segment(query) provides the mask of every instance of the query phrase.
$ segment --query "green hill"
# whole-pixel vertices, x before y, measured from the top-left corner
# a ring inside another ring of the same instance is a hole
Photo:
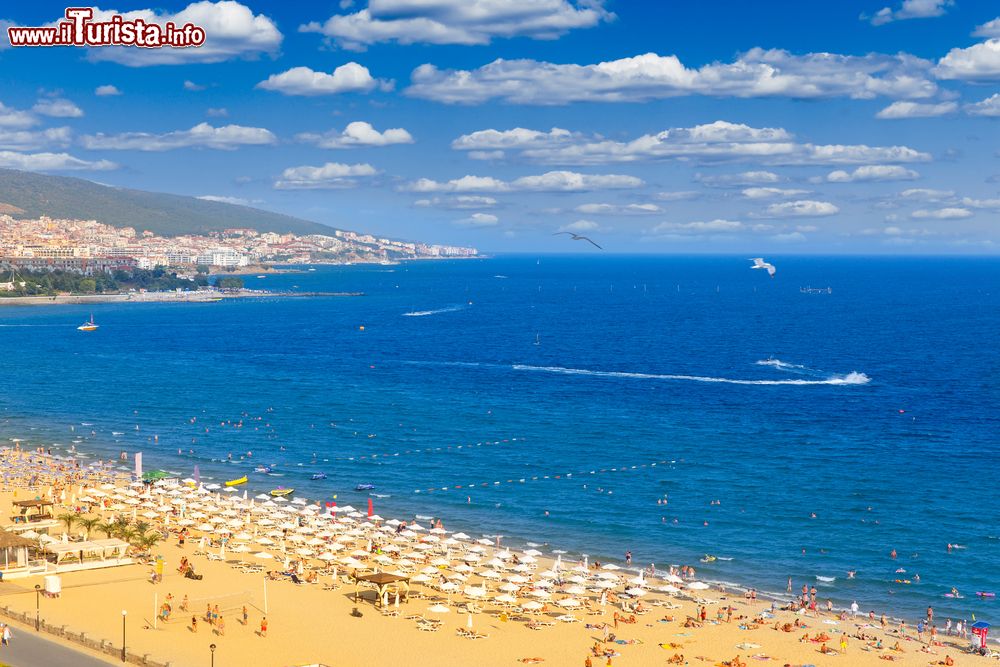
[[[200,234],[232,228],[251,228],[263,232],[331,235],[335,230],[325,225],[254,208],[176,195],[105,186],[82,179],[5,169],[0,169],[0,213],[8,213],[16,217],[35,218],[43,215],[55,218],[92,219],[117,227],[133,227],[138,231],[148,230],[162,236],[175,236],[185,234]]]

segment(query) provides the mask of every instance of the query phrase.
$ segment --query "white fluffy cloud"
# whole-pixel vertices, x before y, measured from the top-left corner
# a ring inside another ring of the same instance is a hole
[[[666,234],[705,233],[715,233],[740,231],[746,229],[742,222],[723,219],[717,219],[709,221],[696,221],[684,223],[662,222],[649,229],[648,233],[656,235]]]
[[[66,118],[74,118],[81,117],[85,114],[79,107],[69,100],[60,98],[48,98],[39,100],[33,107],[32,110],[39,114],[51,117]]]
[[[0,102],[0,128],[23,128],[30,127],[38,123],[38,119],[30,112],[9,107]]]
[[[453,149],[471,151],[470,156],[481,159],[489,155],[488,159],[503,158],[505,150],[512,149],[535,148],[565,144],[573,138],[574,134],[567,130],[555,127],[546,132],[517,127],[513,129],[502,131],[493,129],[482,130],[461,136],[454,140],[451,145]]]
[[[900,180],[913,180],[919,178],[919,174],[915,171],[898,166],[882,165],[871,165],[859,167],[852,172],[837,170],[829,173],[826,178],[827,182],[836,183],[861,182],[895,181]]]
[[[246,6],[233,0],[210,1],[205,0],[189,4],[186,8],[174,14],[147,9],[124,12],[94,8],[94,22],[106,22],[116,15],[121,15],[127,20],[141,19],[149,23],[164,25],[169,21],[180,27],[189,22],[206,30],[206,41],[200,48],[143,48],[111,46],[87,49],[87,58],[96,61],[111,61],[134,67],[161,65],[201,63],[215,63],[237,58],[255,58],[263,54],[276,54],[283,38],[273,21],[262,14],[256,15]]]
[[[974,216],[973,212],[965,208],[957,207],[946,207],[946,208],[927,210],[929,209],[922,209],[916,210],[911,213],[911,217],[917,219],[938,219],[942,220],[961,219],[968,218]]]
[[[799,189],[788,189],[769,187],[753,187],[746,188],[741,191],[742,196],[749,199],[776,199],[794,197],[806,194],[810,191]]]
[[[733,187],[777,183],[783,180],[778,174],[767,171],[747,171],[742,173],[711,175],[695,174],[695,180],[707,186],[716,187]]]
[[[45,147],[55,146],[64,147],[71,143],[72,133],[69,127],[59,127],[35,131],[22,129],[8,130],[0,128],[0,149],[17,150],[35,150]]]
[[[123,94],[116,86],[110,84],[107,84],[96,87],[94,93],[97,96],[118,96]]]
[[[488,44],[493,38],[526,37],[537,39],[553,39],[573,29],[593,27],[602,21],[612,19],[613,15],[603,9],[603,0],[438,0],[414,2],[410,0],[369,0],[368,7],[352,14],[334,15],[322,23],[311,22],[298,28],[302,32],[319,32],[348,50],[362,50],[371,44],[382,42],[478,45]]]
[[[942,79],[953,79],[973,81],[985,81],[1000,80],[1000,38],[993,38],[966,48],[953,48],[949,53],[939,60],[938,65],[933,70],[935,75]]]
[[[403,190],[417,192],[453,192],[457,193],[480,192],[534,191],[541,192],[581,192],[597,190],[635,188],[645,184],[642,180],[633,176],[613,174],[587,174],[565,171],[551,171],[543,174],[520,177],[510,182],[503,181],[492,177],[483,177],[470,175],[444,182],[423,178],[403,186]]]
[[[207,201],[209,201],[244,206],[251,206],[252,201],[244,198],[228,196],[210,195],[203,195],[196,198]]]
[[[936,201],[949,198],[954,197],[955,192],[951,190],[942,190],[922,188],[912,188],[901,191],[900,196],[906,199],[917,199],[931,201]]]
[[[648,215],[662,213],[663,209],[657,205],[648,203],[644,204],[634,204],[620,205],[604,203],[589,203],[577,206],[574,210],[579,213],[590,215]]]
[[[839,212],[839,207],[829,202],[809,200],[797,200],[789,202],[776,203],[767,207],[761,217],[783,218],[788,217],[821,217],[833,215]]]
[[[997,93],[979,102],[968,104],[964,106],[964,110],[967,114],[977,116],[1000,117],[1000,93]]]
[[[961,201],[962,205],[966,207],[980,209],[991,209],[1000,210],[1000,198],[986,199],[977,199],[965,197]]]
[[[653,193],[653,198],[659,201],[679,201],[695,199],[701,196],[702,193],[695,191],[664,191],[664,192]]]
[[[781,128],[760,128],[719,120],[714,122],[686,128],[674,128],[626,141],[609,140],[597,135],[589,136],[558,128],[545,132],[521,128],[504,131],[488,129],[461,136],[452,143],[452,148],[476,152],[483,149],[502,149],[515,152],[518,158],[524,161],[556,165],[592,165],[670,159],[705,162],[716,161],[754,161],[769,164],[842,164],[876,162],[904,162],[927,159],[931,157],[907,147],[831,146],[795,142],[792,134]],[[490,158],[503,158],[504,152],[490,151]]]
[[[884,119],[899,119],[912,118],[935,117],[954,113],[958,108],[958,104],[954,102],[944,102],[935,104],[906,101],[896,101],[877,113],[875,118]]]
[[[88,161],[73,156],[66,153],[53,153],[49,152],[37,153],[21,153],[9,151],[0,151],[0,167],[31,171],[91,170],[100,171],[117,169],[118,165],[108,160]]]
[[[498,201],[493,197],[474,195],[459,195],[452,197],[434,197],[415,201],[413,206],[424,207],[429,207],[458,210],[471,209],[491,208],[497,205]]]
[[[455,225],[469,227],[490,227],[495,226],[499,223],[499,219],[496,215],[478,212],[470,215],[469,217],[461,219],[455,221]]]
[[[557,105],[580,101],[633,102],[687,95],[707,95],[723,97],[786,97],[812,99],[843,97],[866,99],[881,96],[906,99],[928,98],[937,92],[937,84],[926,75],[931,63],[908,54],[851,56],[826,53],[795,55],[783,50],[766,50],[757,48],[744,53],[734,63],[711,63],[698,68],[688,68],[675,56],[662,56],[652,53],[589,65],[560,64],[530,60],[498,60],[474,70],[441,70],[426,63],[413,71],[407,94],[446,103],[480,104],[494,99],[519,104]]]
[[[595,222],[587,220],[579,220],[566,224],[560,226],[557,231],[560,232],[569,232],[573,233],[594,231],[600,229],[600,226]]]
[[[973,33],[974,36],[987,38],[1000,37],[1000,17],[999,17],[978,26]]]
[[[320,148],[338,149],[365,146],[386,146],[396,144],[411,144],[414,140],[408,131],[402,128],[390,128],[381,133],[369,123],[362,121],[356,121],[348,124],[343,131],[331,131],[323,134],[303,133],[296,136],[298,140],[316,144]]]
[[[356,164],[326,163],[321,166],[299,166],[285,169],[273,186],[277,189],[340,189],[353,187],[358,184],[357,177],[371,177],[378,173],[376,169],[369,164]]]
[[[902,4],[895,10],[890,7],[885,7],[869,17],[864,14],[860,17],[864,20],[869,20],[872,25],[882,25],[894,21],[910,19],[935,17],[943,15],[948,7],[954,5],[954,0],[903,0]]]
[[[81,137],[81,144],[86,148],[96,150],[124,150],[161,151],[191,147],[201,147],[224,150],[231,150],[240,146],[274,144],[277,140],[275,135],[267,129],[234,125],[214,127],[206,123],[201,123],[188,130],[182,130],[161,134],[134,132],[111,135],[100,133]]]
[[[355,62],[349,62],[336,68],[332,73],[318,72],[303,66],[292,68],[278,74],[273,74],[264,81],[258,83],[256,87],[289,95],[313,96],[320,95],[329,95],[350,92],[368,93],[377,88],[389,91],[393,86],[392,82],[373,78],[367,68]]]

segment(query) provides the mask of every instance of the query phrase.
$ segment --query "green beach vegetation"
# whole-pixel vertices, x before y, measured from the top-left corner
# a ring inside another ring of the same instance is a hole
[[[13,276],[13,289],[0,291],[0,298],[31,296],[54,296],[58,294],[116,294],[132,290],[167,291],[178,289],[195,289],[208,285],[207,277],[199,274],[193,280],[181,277],[162,268],[149,270],[137,269],[130,271],[115,271],[109,274],[105,273],[95,274],[90,276],[61,270],[50,271],[14,271]]]

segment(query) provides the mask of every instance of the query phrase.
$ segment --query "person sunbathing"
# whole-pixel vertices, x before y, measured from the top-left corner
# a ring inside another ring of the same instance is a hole
[[[674,655],[667,659],[667,664],[674,664],[681,665],[685,663],[684,655],[675,653]]]

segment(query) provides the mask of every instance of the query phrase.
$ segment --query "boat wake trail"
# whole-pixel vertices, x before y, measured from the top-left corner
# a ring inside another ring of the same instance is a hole
[[[685,381],[747,385],[861,385],[869,383],[870,379],[867,375],[855,371],[842,375],[831,375],[824,378],[808,379],[758,380],[675,374],[659,374],[628,372],[601,371],[559,367],[546,367],[515,364],[513,370],[541,372],[598,377]]]
[[[452,305],[440,309],[420,311],[414,311],[403,313],[402,316],[411,317],[421,317],[452,312],[454,312],[465,309],[468,306],[462,305]]]
[[[780,370],[794,371],[807,370],[805,366],[797,364],[792,364],[779,359],[770,358],[755,362],[756,365],[767,366],[773,367]]]

